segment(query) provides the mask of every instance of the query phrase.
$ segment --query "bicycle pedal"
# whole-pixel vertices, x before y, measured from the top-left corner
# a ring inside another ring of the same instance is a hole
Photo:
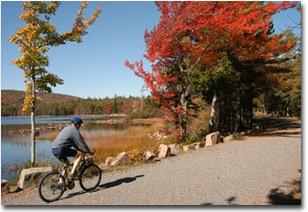
[[[68,182],[67,187],[70,191],[71,190],[75,187],[75,185],[74,181],[70,181],[72,182]]]

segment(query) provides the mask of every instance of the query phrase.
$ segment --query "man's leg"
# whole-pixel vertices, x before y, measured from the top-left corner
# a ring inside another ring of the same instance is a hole
[[[66,179],[67,175],[67,170],[70,165],[70,163],[68,159],[66,157],[66,160],[63,160],[64,166],[64,171],[63,169],[64,173],[63,174],[65,175],[63,175]]]
[[[67,170],[70,164],[69,160],[67,158],[63,158],[62,161],[64,165],[63,172],[62,170],[61,174],[65,179],[67,179],[68,175]],[[63,181],[61,177],[59,183],[63,183]]]
[[[73,176],[77,167],[82,159],[84,157],[85,153],[78,153],[80,154],[76,155],[76,160],[74,162],[73,167],[71,171],[70,175]]]

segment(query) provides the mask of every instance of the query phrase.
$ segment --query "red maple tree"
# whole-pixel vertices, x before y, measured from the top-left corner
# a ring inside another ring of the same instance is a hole
[[[156,2],[160,17],[159,23],[150,31],[146,30],[144,36],[147,49],[145,56],[152,64],[152,69],[149,71],[144,70],[142,60],[133,64],[125,60],[125,66],[133,70],[136,76],[141,77],[151,92],[152,98],[158,102],[166,111],[167,117],[175,120],[177,131],[178,139],[183,141],[186,137],[186,131],[187,117],[190,112],[192,89],[190,82],[190,75],[197,64],[207,68],[213,67],[222,56],[225,51],[230,52],[241,61],[260,60],[276,58],[289,51],[293,48],[295,42],[289,39],[285,39],[283,35],[277,34],[273,35],[272,30],[272,16],[279,11],[296,6],[291,2],[281,2],[277,3],[263,2],[226,2],[222,1],[212,2],[165,2]]]

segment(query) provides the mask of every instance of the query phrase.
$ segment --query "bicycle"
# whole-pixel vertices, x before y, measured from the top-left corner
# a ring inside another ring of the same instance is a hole
[[[76,186],[74,181],[79,180],[80,185],[83,190],[88,191],[94,190],[99,184],[101,180],[101,175],[102,171],[98,166],[94,164],[92,157],[83,157],[83,158],[78,166],[73,178],[71,180],[67,180],[63,175],[65,167],[62,168],[60,172],[56,170],[49,173],[40,181],[38,189],[39,195],[42,200],[48,203],[51,202],[56,201],[61,198],[61,197],[67,189],[71,190]],[[68,166],[72,168],[73,163]]]

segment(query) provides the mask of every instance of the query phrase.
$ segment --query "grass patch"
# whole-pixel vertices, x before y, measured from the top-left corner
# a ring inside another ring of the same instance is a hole
[[[42,140],[48,140],[52,141],[56,138],[60,131],[53,131],[51,132],[44,132],[37,137],[37,139]]]
[[[150,119],[136,119],[131,121],[130,126],[121,131],[115,130],[111,130],[107,133],[105,132],[85,133],[84,136],[90,147],[96,149],[95,159],[100,162],[104,162],[107,157],[114,156],[121,152],[127,152],[137,161],[139,160],[141,155],[148,150],[153,150],[157,148],[161,142],[156,140],[155,138],[150,138],[150,135],[158,131],[163,129],[164,125],[163,120],[159,118],[154,118]]]

